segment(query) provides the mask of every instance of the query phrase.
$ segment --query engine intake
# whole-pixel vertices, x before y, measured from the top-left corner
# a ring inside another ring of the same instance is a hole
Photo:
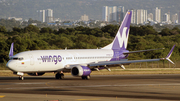
[[[76,66],[78,67],[73,67],[71,71],[71,74],[74,76],[89,76],[91,72],[91,69],[89,67],[85,66]]]

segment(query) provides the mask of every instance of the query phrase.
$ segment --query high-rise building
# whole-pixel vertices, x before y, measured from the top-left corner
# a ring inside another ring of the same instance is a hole
[[[135,9],[130,11],[132,11],[131,23],[136,24],[144,24],[142,23],[147,22],[147,10],[141,9],[136,9],[138,10]]]
[[[89,19],[87,15],[85,13],[82,17],[81,15],[81,20],[84,21],[88,21]]]
[[[178,23],[178,14],[177,13],[173,15],[172,15],[171,19],[172,23]]]
[[[156,7],[155,12],[155,22],[156,20],[159,24],[161,21],[161,9],[158,9],[158,7]]]
[[[117,22],[119,22],[123,21],[124,17],[124,6],[118,6],[117,9]]]
[[[168,23],[169,21],[170,23],[170,14],[169,13],[165,13],[163,16],[163,21]]]
[[[136,24],[142,24],[147,21],[147,10],[139,9],[137,11],[137,19]]]
[[[53,22],[53,10],[51,9],[47,9],[46,12],[46,22],[49,22],[47,23],[52,22]]]
[[[112,21],[117,21],[117,6],[113,6],[112,9]]]
[[[179,11],[178,18],[178,23],[180,23],[180,13]]]
[[[110,22],[115,21],[120,22],[118,21],[122,21],[122,20],[124,16],[123,17],[124,11],[124,7],[122,6],[117,6],[119,7],[115,6],[105,6],[103,7],[102,20],[105,21]]]
[[[131,22],[131,23],[136,24],[136,19],[137,17],[136,10],[130,10],[132,11]]]
[[[38,13],[38,20],[42,22],[45,22],[45,10],[41,10],[37,11]]]
[[[153,21],[153,14],[151,13],[148,14],[148,19],[149,21]]]
[[[102,19],[104,21],[108,21],[108,6],[104,6],[103,8]]]

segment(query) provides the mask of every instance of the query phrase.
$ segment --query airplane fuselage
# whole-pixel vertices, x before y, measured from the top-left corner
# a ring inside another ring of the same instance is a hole
[[[28,51],[22,52],[17,54],[13,56],[9,62],[7,67],[12,67],[13,65],[13,69],[11,68],[9,68],[15,72],[22,72],[26,73],[31,72],[40,72],[61,71],[65,68],[68,68],[68,65],[75,65],[79,64],[81,65],[91,63],[96,63],[102,61],[118,61],[118,60],[126,58],[126,55],[121,54],[126,51],[128,50],[119,50],[101,49],[76,49],[78,50],[73,49],[71,50],[44,50]]]

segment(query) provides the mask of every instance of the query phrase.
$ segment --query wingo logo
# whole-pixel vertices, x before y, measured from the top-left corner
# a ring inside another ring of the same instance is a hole
[[[62,57],[59,55],[52,55],[54,56],[48,55],[50,56],[40,56],[42,60],[42,62],[55,62],[55,66],[59,61],[60,63],[62,61]]]

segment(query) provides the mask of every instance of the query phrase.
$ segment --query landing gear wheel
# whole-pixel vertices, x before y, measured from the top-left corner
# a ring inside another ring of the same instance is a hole
[[[56,79],[64,79],[64,74],[62,73],[57,73],[55,76]]]
[[[85,79],[89,80],[90,79],[90,75],[85,77],[87,78]]]
[[[60,73],[57,73],[55,76],[56,79],[60,79]]]
[[[84,81],[85,79],[88,80],[90,79],[90,74],[89,76],[83,76],[81,77]]]
[[[85,78],[85,76],[80,77],[84,80]]]
[[[19,80],[24,80],[24,77],[23,76],[19,76]]]
[[[60,73],[60,79],[64,79],[64,74],[62,73]]]

